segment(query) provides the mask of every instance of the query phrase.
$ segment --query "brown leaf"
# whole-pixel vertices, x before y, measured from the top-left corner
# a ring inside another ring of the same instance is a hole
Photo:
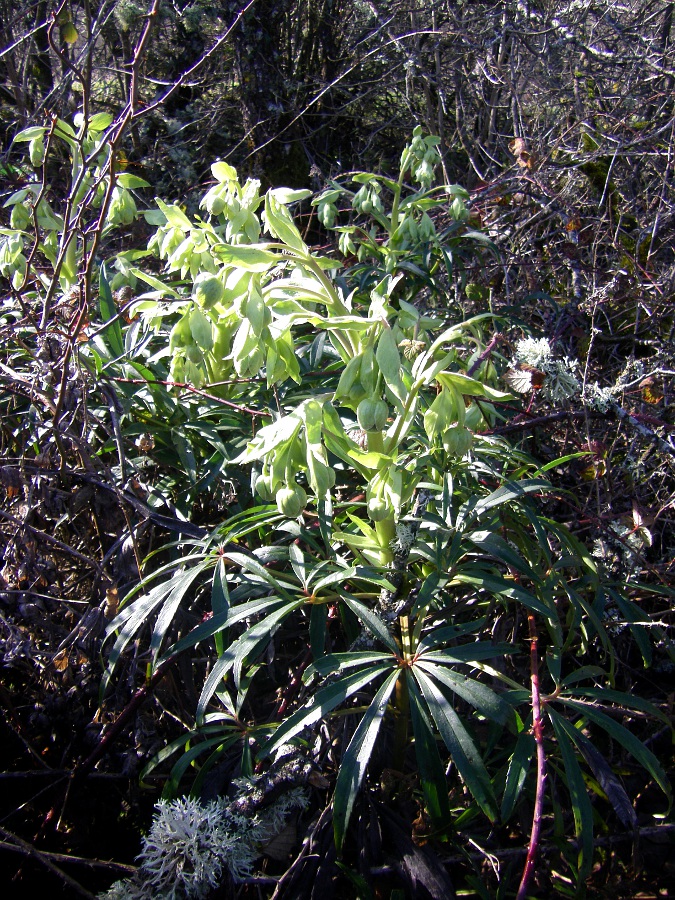
[[[265,855],[277,861],[282,862],[288,859],[294,848],[297,838],[297,830],[295,824],[289,824],[282,829],[275,837],[262,847]]]
[[[522,168],[533,169],[536,162],[536,156],[530,152],[524,139],[519,136],[509,143],[509,150],[516,158],[517,165]]]
[[[640,387],[642,390],[642,397],[644,401],[652,405],[660,403],[664,396],[656,384],[654,377],[647,377],[640,383]]]
[[[514,156],[519,157],[523,152],[527,152],[527,146],[525,141],[522,137],[518,137],[509,143],[509,150]]]
[[[68,667],[70,651],[68,647],[55,654],[52,660],[53,665],[57,672],[64,672]]]
[[[119,601],[118,590],[116,586],[112,586],[106,590],[106,598],[104,606],[104,614],[106,619],[110,620],[114,618],[118,611]]]
[[[308,783],[313,787],[323,790],[327,790],[330,786],[330,781],[326,777],[314,769],[308,776]]]

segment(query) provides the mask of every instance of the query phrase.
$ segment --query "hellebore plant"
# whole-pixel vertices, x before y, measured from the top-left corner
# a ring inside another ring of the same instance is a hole
[[[500,389],[491,351],[501,319],[489,312],[446,322],[455,278],[462,278],[465,260],[495,248],[469,225],[465,191],[457,186],[431,187],[438,158],[437,140],[416,131],[402,156],[398,180],[363,172],[352,176],[353,191],[338,181],[312,201],[319,221],[337,236],[341,259],[317,254],[307,245],[288,207],[310,198],[310,191],[271,190],[262,198],[255,179],[240,185],[235,169],[222,161],[212,165],[215,184],[203,199],[204,220],[160,201],[145,217],[158,227],[149,247],[166,265],[161,279],[116,259],[117,281],[143,282],[154,290],[134,303],[140,347],[161,347],[152,359],[169,358],[170,380],[200,390],[212,402],[240,411],[236,426],[227,425],[230,454],[223,462],[231,479],[248,472],[252,499],[207,538],[183,539],[180,552],[128,597],[108,631],[113,638],[106,683],[132,640],[151,622],[152,670],[183,652],[214,647],[196,711],[197,726],[170,779],[170,794],[202,754],[198,783],[225,753],[242,752],[242,771],[252,771],[251,741],[262,761],[290,742],[306,747],[309,730],[342,711],[357,721],[339,764],[333,800],[335,840],[342,849],[356,798],[383,730],[393,735],[387,765],[403,772],[413,750],[424,804],[439,835],[453,819],[445,767],[467,787],[475,810],[504,823],[530,788],[529,770],[536,754],[536,809],[542,810],[546,756],[561,754],[560,770],[570,793],[580,845],[574,869],[583,880],[592,862],[592,812],[578,759],[585,760],[597,776],[600,753],[590,754],[587,729],[604,730],[636,757],[668,796],[670,790],[656,757],[621,725],[598,710],[601,703],[620,708],[649,706],[613,689],[614,653],[604,614],[615,612],[628,624],[648,664],[650,651],[641,610],[604,578],[590,552],[563,526],[540,511],[540,497],[551,489],[535,462],[489,432],[513,396]],[[263,655],[291,625],[303,635],[306,658],[272,720],[248,725],[243,712],[252,681],[264,678]],[[178,611],[207,599],[207,609],[193,628],[178,630]],[[609,799],[625,812],[625,792],[614,776]],[[517,681],[517,661],[532,669],[531,683]],[[541,673],[536,638],[542,634],[548,646]],[[488,747],[479,738],[483,722],[492,729]],[[180,748],[177,741],[152,766]],[[592,653],[594,666],[579,662]]]

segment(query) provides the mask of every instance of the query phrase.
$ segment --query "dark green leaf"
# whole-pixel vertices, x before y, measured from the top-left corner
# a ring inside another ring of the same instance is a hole
[[[323,656],[325,644],[328,608],[326,604],[313,604],[311,608],[309,629],[310,645],[313,658],[316,660]]]
[[[613,738],[627,750],[654,779],[661,788],[669,801],[669,809],[672,802],[671,786],[667,776],[658,760],[652,752],[627,729],[603,713],[599,711],[597,707],[571,700],[561,696],[560,701],[574,709],[580,714],[601,727]]]
[[[99,310],[102,322],[109,323],[101,332],[103,339],[115,359],[124,356],[124,341],[117,308],[112,295],[105,264],[100,267],[99,280]]]
[[[512,755],[509,764],[501,807],[501,820],[505,823],[510,819],[523,788],[536,747],[534,738],[529,731],[523,731],[519,735]]]
[[[516,722],[513,708],[486,685],[439,665],[431,665],[423,659],[416,662],[415,668],[420,667],[431,677],[448,687],[456,694],[484,715],[488,720],[496,722],[502,726]]]
[[[386,710],[390,696],[401,673],[398,669],[389,674],[370,704],[356,730],[341,762],[333,800],[333,817],[335,842],[339,853],[341,850],[354,803],[374,747]]]
[[[435,824],[447,823],[450,818],[447,787],[445,772],[424,706],[423,700],[411,671],[408,668],[405,672],[409,698],[410,713],[415,742],[415,752],[427,808]]]
[[[387,661],[370,666],[367,671],[361,671],[342,678],[317,691],[303,707],[295,712],[276,729],[272,738],[261,749],[257,757],[262,759],[270,755],[281,745],[288,742],[297,734],[327,715],[347,699],[384,673],[391,669],[391,662]]]
[[[462,778],[478,803],[490,820],[494,821],[498,815],[497,803],[491,781],[484,763],[473,741],[459,718],[439,688],[416,666],[414,672],[432,716]]]
[[[277,627],[284,619],[305,603],[302,599],[290,603],[286,602],[281,608],[270,614],[249,629],[238,639],[231,644],[215,663],[205,683],[198,703],[196,715],[198,722],[202,721],[207,705],[223,679],[230,669],[234,669],[237,680],[242,666],[246,658],[253,655],[259,649],[261,644],[266,646]]]
[[[549,707],[548,712],[557,738],[564,764],[567,784],[575,823],[575,832],[581,844],[581,852],[579,862],[579,879],[582,883],[590,872],[593,860],[593,813],[584,779],[572,745],[567,735],[565,727],[568,723],[554,710]]]
[[[613,771],[608,762],[591,741],[578,729],[560,716],[558,723],[576,745],[589,766],[621,822],[627,829],[632,830],[636,828],[638,824],[637,815],[623,785]]]
[[[399,652],[396,642],[384,623],[375,613],[351,595],[343,594],[342,600],[363,623],[367,629],[381,642],[395,653]]]
[[[212,615],[220,617],[226,617],[229,611],[230,603],[227,583],[226,572],[224,561],[220,559],[215,568],[212,586],[211,601]],[[219,631],[214,634],[216,651],[219,656],[224,652],[223,635]]]
[[[477,575],[459,572],[453,577],[453,582],[473,585],[490,593],[504,596],[517,601],[526,607],[550,620],[557,621],[557,613],[529,591],[516,584],[514,581],[510,581],[496,574],[488,573]]]

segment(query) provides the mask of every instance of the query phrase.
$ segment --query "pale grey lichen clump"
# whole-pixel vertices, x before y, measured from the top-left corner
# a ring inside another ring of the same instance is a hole
[[[609,524],[608,536],[596,539],[593,546],[592,555],[603,562],[608,568],[623,572],[629,581],[645,549],[652,545],[652,536],[648,529],[643,526],[631,529],[619,522],[613,522]]]
[[[581,391],[581,385],[575,374],[578,368],[578,362],[566,356],[557,358],[549,342],[546,338],[537,339],[527,338],[516,342],[516,359],[545,373],[547,377],[543,384],[542,393],[553,402],[560,402],[579,395]]]
[[[138,858],[139,868],[132,878],[116,882],[106,893],[98,895],[105,900],[185,900],[206,897],[220,882],[226,869],[235,882],[252,874],[254,862],[261,855],[263,846],[280,832],[293,809],[304,807],[308,801],[306,791],[299,787],[291,790],[273,803],[251,816],[244,816],[232,811],[232,802],[222,798],[205,804],[187,797],[157,803],[155,816]],[[250,789],[250,779],[240,779],[246,784],[235,785],[242,790]]]
[[[602,387],[596,383],[588,383],[585,387],[582,400],[585,405],[604,414],[616,404],[616,396],[617,391],[616,387]]]

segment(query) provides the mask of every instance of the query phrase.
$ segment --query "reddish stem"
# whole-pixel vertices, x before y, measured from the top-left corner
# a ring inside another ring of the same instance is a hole
[[[170,665],[175,661],[172,657],[160,664],[150,678],[138,689],[114,722],[110,726],[87,758],[74,768],[71,779],[71,784],[76,784],[92,771],[97,762],[101,759],[110,745],[114,742],[130,719],[143,703],[153,692],[166,673]]]
[[[544,747],[543,732],[542,704],[540,695],[539,676],[538,641],[535,619],[533,613],[528,613],[528,620],[530,635],[531,649],[530,653],[533,721],[532,731],[535,739],[537,751],[537,774],[535,800],[532,827],[525,865],[516,900],[525,900],[529,884],[535,867],[540,841],[546,773],[546,760]]]

